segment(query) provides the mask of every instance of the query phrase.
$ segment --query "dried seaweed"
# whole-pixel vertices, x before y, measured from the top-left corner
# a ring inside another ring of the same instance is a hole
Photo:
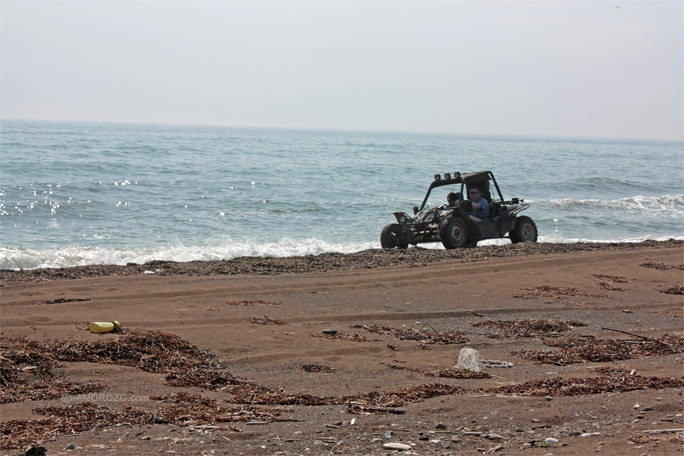
[[[412,329],[407,330],[403,329],[398,329],[376,325],[355,325],[351,327],[365,329],[366,331],[383,335],[390,335],[401,340],[414,340],[426,344],[442,345],[461,344],[470,341],[462,333],[456,332],[432,332],[424,330],[419,331]]]
[[[625,278],[620,276],[607,275],[601,274],[594,274],[592,275],[598,279],[599,279],[617,283],[626,283],[629,281]]]
[[[487,337],[494,338],[510,338],[535,337],[569,331],[575,327],[586,326],[585,322],[571,321],[565,322],[557,320],[544,320],[534,319],[532,320],[513,320],[509,321],[503,320],[486,320],[471,322],[472,327],[498,328],[498,331]]]
[[[12,383],[2,386],[2,398],[19,397],[22,401],[36,396],[26,395],[16,396],[15,390],[22,387],[24,383],[18,375],[24,366],[36,366],[36,372],[47,378],[52,375],[52,368],[59,366],[59,361],[72,362],[81,361],[121,365],[139,368],[147,372],[167,374],[166,379],[167,383],[173,386],[193,386],[209,389],[217,389],[236,382],[208,352],[172,334],[156,331],[152,332],[122,334],[122,336],[95,341],[79,342],[64,340],[36,341],[24,337],[0,338],[0,355],[10,362],[2,364],[2,378]],[[61,385],[60,391],[76,393],[98,391],[97,386]],[[60,396],[56,391],[45,397]]]
[[[596,394],[611,392],[622,392],[648,389],[681,388],[684,384],[684,377],[677,378],[671,377],[648,377],[630,374],[629,370],[610,368],[600,368],[596,370],[601,376],[584,378],[564,378],[558,377],[544,380],[527,382],[515,385],[510,385],[487,389],[486,392],[528,395],[529,396],[570,396]]]
[[[663,290],[658,290],[662,293],[667,294],[684,295],[684,286],[678,285],[674,285],[676,286],[673,286]]]
[[[457,369],[453,370],[449,369],[429,370],[418,368],[413,368],[405,366],[389,365],[389,368],[399,370],[404,370],[417,373],[429,377],[436,377],[460,379],[477,379],[490,378],[492,376],[484,372],[480,372],[464,369]]]
[[[661,356],[684,352],[684,337],[671,335],[666,335],[659,338],[647,338],[638,340],[618,339],[571,338],[567,340],[544,341],[547,345],[560,348],[550,351],[521,350],[512,352],[512,354],[540,363],[563,365],[586,362],[606,362],[631,359],[647,356]]]
[[[651,268],[659,270],[668,270],[673,269],[684,270],[684,264],[674,265],[670,265],[663,263],[662,263],[650,261],[645,263],[641,263],[640,266],[648,268]]]
[[[135,425],[148,424],[172,424],[181,426],[203,424],[212,424],[226,422],[264,421],[269,422],[279,420],[282,413],[278,410],[266,410],[250,406],[222,407],[215,401],[196,394],[176,393],[176,394],[151,397],[162,404],[156,411],[146,411],[130,407],[117,411],[107,407],[99,407],[92,403],[87,402],[67,407],[42,407],[34,409],[36,413],[49,416],[49,419],[27,420],[13,420],[0,424],[0,449],[19,448],[40,441],[51,440],[60,435],[66,435],[123,424]]]
[[[332,333],[314,334],[313,336],[327,339],[332,340],[345,340],[359,342],[367,342],[372,340],[357,333],[352,334],[348,334],[339,332],[334,332],[336,333]]]
[[[464,388],[451,385],[441,384],[421,384],[396,391],[386,392],[373,392],[357,396],[345,396],[345,402],[357,402],[371,406],[394,407],[399,407],[405,405],[410,402],[418,402],[427,399],[440,396],[462,393]]]
[[[258,421],[276,421],[281,416],[281,412],[275,409],[267,410],[250,406],[228,407],[220,407],[217,401],[195,394],[181,392],[169,395],[155,396],[150,398],[166,404],[151,414],[157,423],[187,424],[231,422]]]
[[[302,366],[302,369],[308,372],[314,373],[315,372],[333,373],[337,371],[334,368],[326,366],[310,363],[312,364],[306,364]]]
[[[284,325],[288,323],[286,321],[274,319],[267,316],[262,317],[264,318],[253,318],[252,321],[253,324],[266,325]]]
[[[513,297],[519,299],[532,299],[540,297],[553,299],[559,302],[566,302],[568,298],[605,298],[605,295],[600,295],[584,293],[578,289],[570,287],[538,286],[540,287],[530,288],[523,289],[529,293],[519,293],[513,294]]]
[[[258,300],[232,300],[227,302],[228,305],[239,306],[247,306],[268,305],[280,305],[279,303],[275,302],[266,301]]]
[[[36,304],[42,305],[55,304],[60,303],[81,302],[91,301],[91,299],[89,298],[57,298],[55,299],[39,302]]]
[[[234,395],[233,402],[247,404],[270,405],[304,405],[308,406],[341,405],[353,402],[368,406],[399,407],[411,402],[416,402],[438,396],[459,393],[464,389],[455,386],[440,384],[423,384],[396,391],[384,392],[373,392],[364,394],[338,397],[332,396],[324,397],[305,394],[290,394],[254,385],[244,384],[224,388],[224,391]]]
[[[55,399],[67,394],[83,394],[101,391],[105,386],[101,384],[91,382],[84,384],[75,383],[54,375],[53,368],[59,365],[58,360],[49,354],[44,353],[38,348],[26,343],[28,339],[23,338],[9,339],[0,337],[0,404],[33,400],[44,400]]]
[[[619,287],[614,286],[611,282],[607,281],[601,281],[600,280],[599,285],[602,289],[612,291],[624,291],[624,289]]]

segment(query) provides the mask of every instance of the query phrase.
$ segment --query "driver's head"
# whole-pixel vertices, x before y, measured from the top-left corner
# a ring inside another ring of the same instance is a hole
[[[448,205],[455,205],[456,201],[457,201],[457,197],[456,193],[452,192],[447,195],[447,201]]]
[[[478,188],[480,187],[472,186],[469,191],[469,197],[471,198],[469,199],[474,201],[480,198],[481,192],[482,191]]]

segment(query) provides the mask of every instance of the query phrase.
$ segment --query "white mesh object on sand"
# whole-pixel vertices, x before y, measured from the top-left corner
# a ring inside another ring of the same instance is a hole
[[[456,368],[461,369],[465,369],[478,372],[480,371],[480,366],[481,354],[477,350],[467,347],[460,350]]]

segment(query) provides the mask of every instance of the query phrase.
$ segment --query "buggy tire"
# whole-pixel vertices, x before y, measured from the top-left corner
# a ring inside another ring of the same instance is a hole
[[[445,220],[440,227],[440,238],[443,244],[446,249],[453,249],[465,247],[469,244],[469,235],[467,227],[464,221],[458,217],[452,217],[452,218]]]
[[[514,229],[508,233],[512,242],[512,243],[531,242],[536,242],[538,237],[538,233],[536,225],[530,217],[524,216],[516,218]]]
[[[382,249],[390,249],[397,248],[404,249],[408,248],[408,243],[400,241],[399,236],[402,231],[400,225],[396,224],[389,224],[382,229],[380,240]]]

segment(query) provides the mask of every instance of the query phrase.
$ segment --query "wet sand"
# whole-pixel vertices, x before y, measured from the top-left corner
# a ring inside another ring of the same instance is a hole
[[[2,421],[4,454],[17,454],[38,443],[51,454],[142,453],[215,454],[392,454],[388,442],[410,446],[403,454],[590,454],[675,454],[682,451],[682,410],[684,311],[682,294],[684,243],[677,241],[630,244],[541,244],[492,246],[452,251],[413,249],[386,252],[375,250],[351,255],[331,254],[293,258],[241,258],[229,261],[86,267],[27,271],[0,271],[3,388]],[[461,350],[466,347],[477,350],[484,359],[513,367],[482,367],[483,376],[455,367]],[[88,332],[88,321],[121,321],[124,333],[98,335]],[[88,388],[59,390],[60,380],[90,386],[98,391],[78,394]],[[68,361],[66,348],[84,350]]]

